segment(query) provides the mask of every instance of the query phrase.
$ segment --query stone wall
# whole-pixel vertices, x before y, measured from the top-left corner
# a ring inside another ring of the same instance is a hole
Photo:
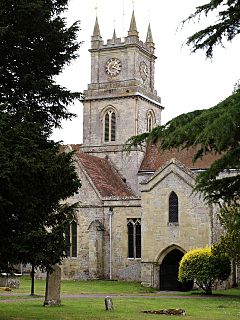
[[[152,179],[142,185],[142,200],[143,222],[142,258],[143,262],[142,267],[142,282],[146,285],[157,286],[158,282],[157,278],[159,277],[158,273],[159,269],[156,265],[160,265],[165,255],[174,248],[179,248],[183,253],[193,248],[204,247],[211,244],[211,233],[209,209],[198,194],[192,193],[195,180],[193,175],[189,172],[175,164],[174,161],[154,175]],[[179,201],[179,219],[178,223],[169,223],[169,194],[173,191],[177,194]]]
[[[127,199],[125,204],[124,201],[119,201],[114,207],[114,202],[112,207],[113,209],[112,222],[112,278],[117,280],[140,281],[141,277],[141,259],[128,259],[128,244],[127,221],[128,218],[141,218],[141,209],[139,200],[131,201],[127,205]],[[110,248],[109,245],[109,241],[105,241],[105,259],[104,263],[105,267],[105,277],[108,278],[109,276],[109,252]],[[109,216],[107,222],[107,211],[106,213],[106,230],[109,235]]]

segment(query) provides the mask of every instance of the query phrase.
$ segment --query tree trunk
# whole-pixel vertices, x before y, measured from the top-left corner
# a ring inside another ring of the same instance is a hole
[[[31,276],[31,294],[29,295],[34,296],[35,294],[35,280],[34,282],[35,278],[35,269],[34,271],[35,267],[33,263],[32,265]]]
[[[237,272],[236,266],[236,262],[234,261],[232,261],[232,288],[234,288],[238,286],[237,281],[236,270]]]
[[[212,290],[211,286],[207,287],[206,287],[205,291],[207,295],[212,295]]]

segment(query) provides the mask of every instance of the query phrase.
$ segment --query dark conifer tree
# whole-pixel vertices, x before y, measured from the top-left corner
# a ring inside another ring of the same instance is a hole
[[[67,111],[67,106],[75,99],[80,97],[80,93],[70,91],[57,84],[55,78],[71,60],[76,58],[80,44],[77,40],[78,22],[67,28],[65,20],[62,16],[67,7],[68,0],[0,0],[0,223],[1,227],[0,236],[0,269],[6,271],[19,262],[29,262],[46,270],[50,270],[52,265],[60,261],[64,254],[65,245],[64,234],[66,224],[74,218],[74,207],[67,204],[66,199],[74,194],[81,185],[75,172],[71,153],[65,153],[61,152],[59,143],[51,142],[50,135],[54,127],[60,127],[62,119],[69,119],[72,115]]]

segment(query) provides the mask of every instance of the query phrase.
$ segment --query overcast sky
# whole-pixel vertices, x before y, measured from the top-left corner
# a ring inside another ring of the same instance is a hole
[[[71,90],[83,92],[90,81],[90,55],[88,51],[97,11],[100,29],[104,42],[112,37],[114,26],[118,37],[125,37],[129,28],[133,5],[140,39],[145,41],[149,21],[150,21],[156,49],[155,53],[158,58],[155,64],[155,88],[162,99],[162,104],[165,108],[162,114],[162,124],[180,114],[199,109],[208,108],[216,104],[231,94],[234,85],[240,77],[239,48],[239,37],[231,43],[226,43],[225,49],[220,47],[216,48],[212,61],[205,58],[204,52],[191,54],[190,48],[184,45],[187,37],[206,23],[204,16],[199,24],[192,22],[181,28],[181,21],[194,11],[195,6],[208,2],[208,0],[139,0],[132,1],[128,0],[90,0],[86,1],[70,0],[66,16],[69,25],[79,19],[81,23],[81,30],[79,34],[79,40],[83,42],[79,51],[79,58],[66,68],[62,75],[58,76],[58,82]],[[61,140],[65,143],[82,143],[82,104],[77,102],[69,109],[79,116],[71,121],[63,122],[62,129],[54,132],[53,138],[57,141]]]

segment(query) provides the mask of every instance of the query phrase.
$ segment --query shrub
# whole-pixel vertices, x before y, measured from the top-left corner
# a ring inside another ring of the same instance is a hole
[[[229,276],[231,271],[231,264],[229,259],[225,254],[217,255],[213,253],[211,248],[200,248],[191,250],[184,255],[180,263],[178,278],[180,282],[184,282],[194,280],[199,287],[204,290],[206,294],[212,294],[212,287],[217,280],[222,281],[226,280]]]

